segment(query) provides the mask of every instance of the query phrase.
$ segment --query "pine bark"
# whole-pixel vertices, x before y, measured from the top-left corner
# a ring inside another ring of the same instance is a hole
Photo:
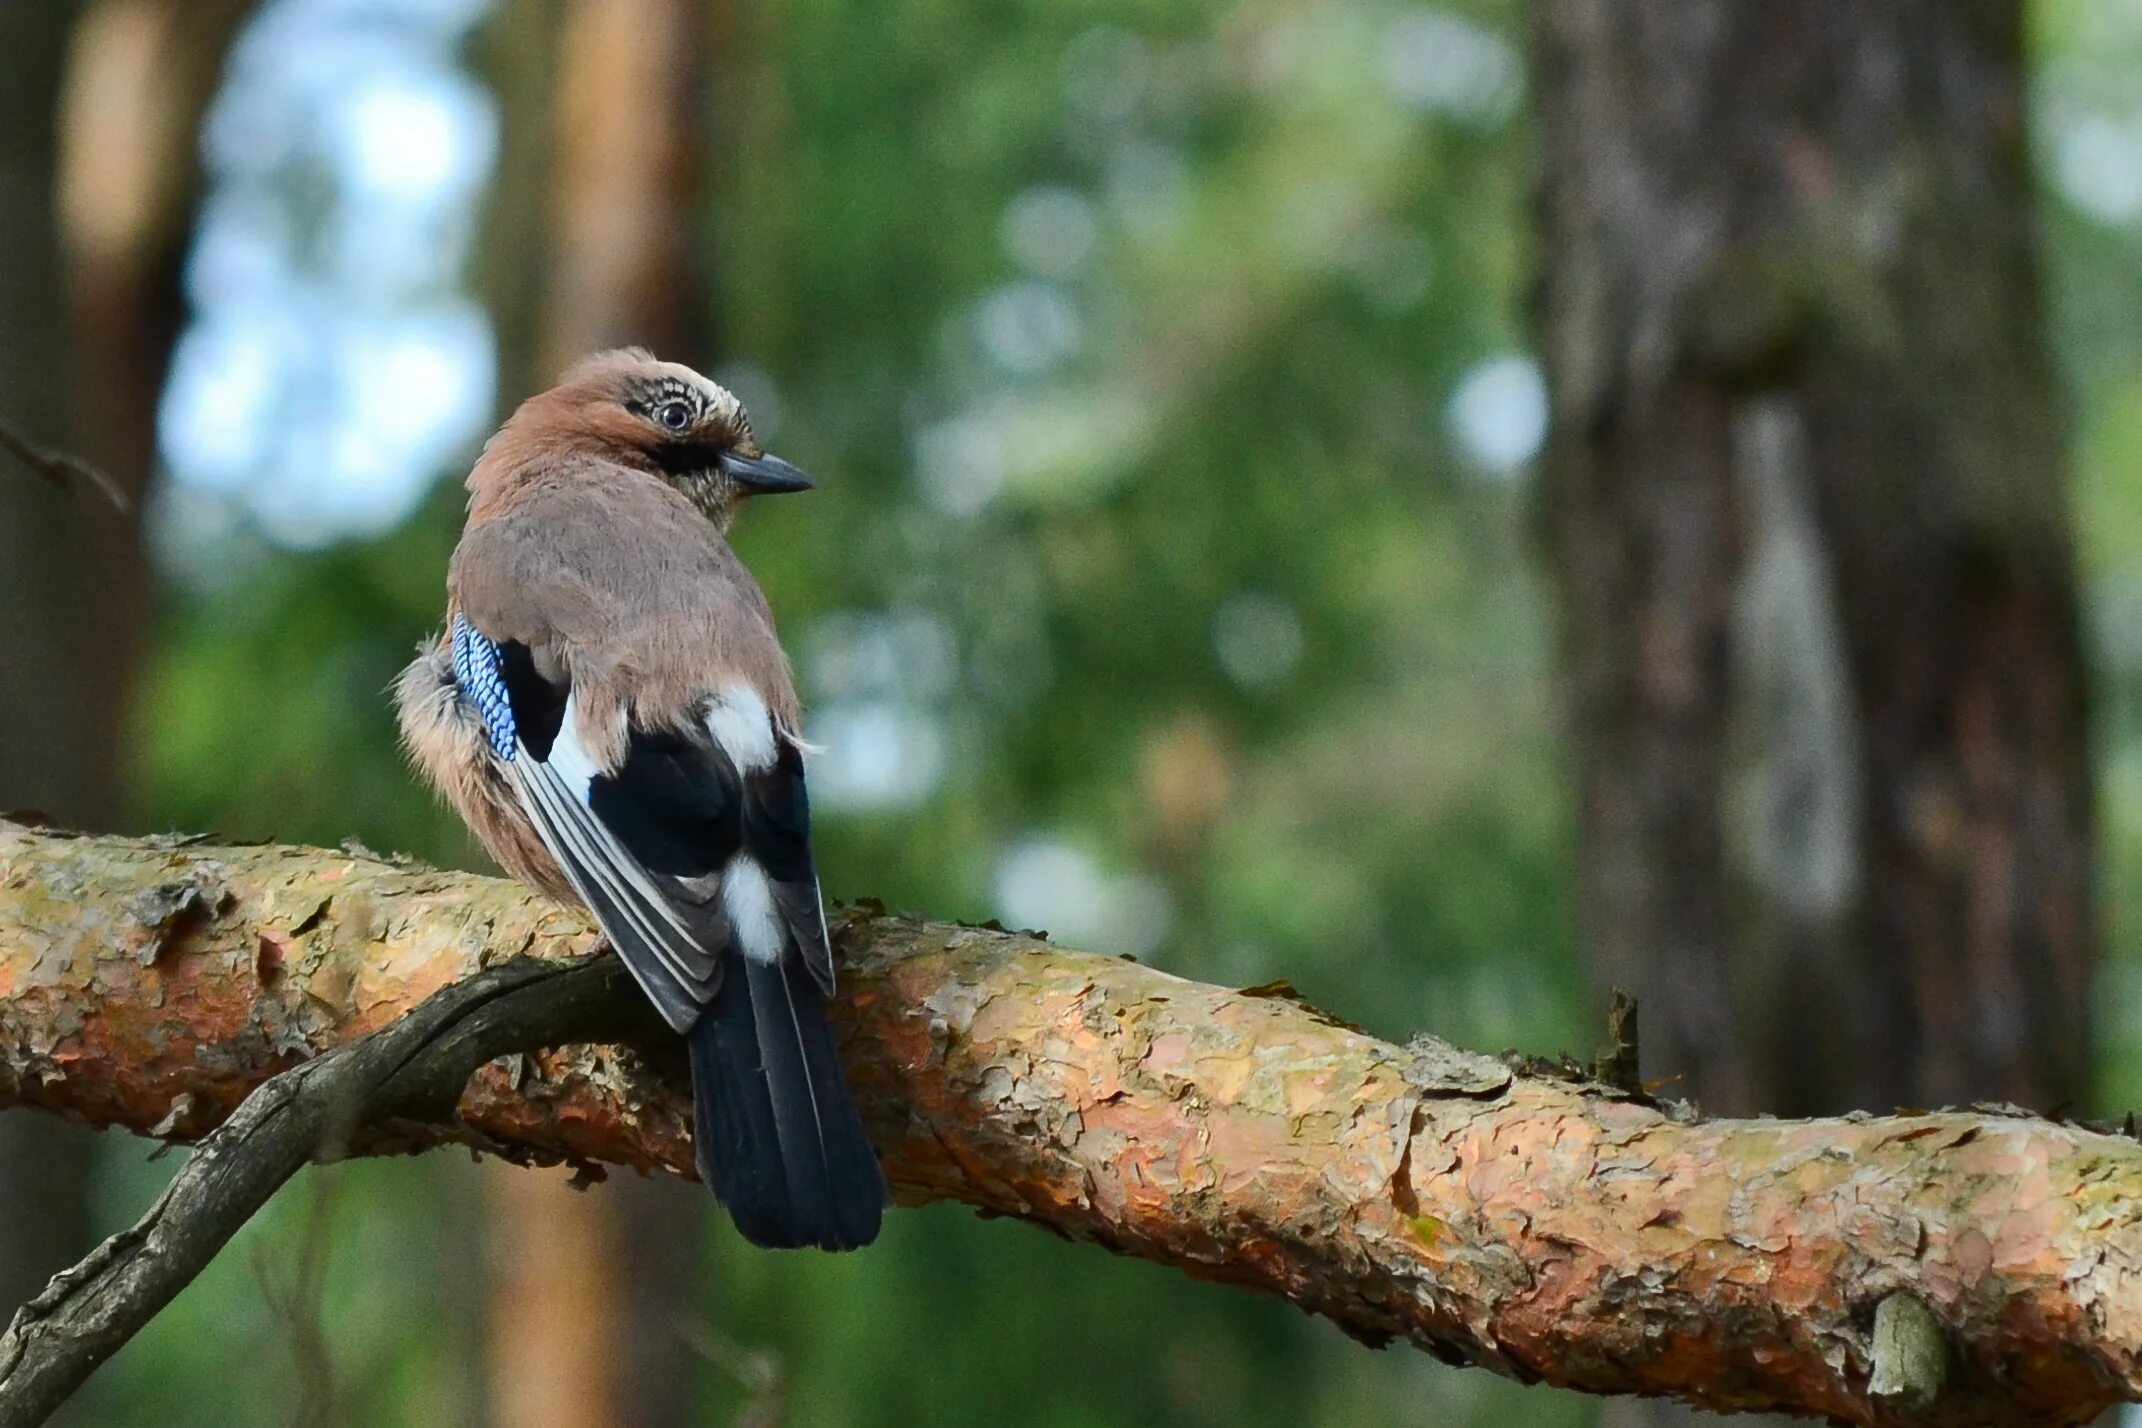
[[[1787,1411],[1881,1425],[2079,1424],[2142,1386],[2142,1152],[2131,1138],[1995,1111],[1795,1122],[1712,1120],[1559,1070],[1472,1055],[1427,1038],[1388,1044],[1282,995],[1234,992],[1013,934],[858,911],[837,919],[845,971],[835,1016],[865,1116],[902,1204],[952,1199],[1209,1279],[1279,1294],[1373,1344],[1404,1340],[1446,1359],[1590,1392],[1670,1394],[1717,1409]],[[568,978],[585,960],[586,924],[510,884],[347,852],[68,837],[0,824],[0,1098],[178,1140],[202,1136],[267,1076],[406,1016],[434,992],[506,963],[547,958]],[[450,1114],[400,1118],[329,1146],[381,1153],[458,1142],[510,1157],[680,1170],[691,1165],[679,1056],[646,1016],[649,1033],[626,1048],[583,1045],[488,1063]],[[577,1024],[615,1029],[619,1011],[606,1001]]]

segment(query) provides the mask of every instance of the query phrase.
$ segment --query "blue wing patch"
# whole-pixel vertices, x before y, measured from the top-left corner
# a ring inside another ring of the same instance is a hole
[[[453,656],[456,681],[463,698],[473,705],[485,724],[490,744],[499,757],[511,761],[515,756],[517,733],[503,673],[503,663],[499,647],[474,627],[464,616],[457,613],[453,623]]]

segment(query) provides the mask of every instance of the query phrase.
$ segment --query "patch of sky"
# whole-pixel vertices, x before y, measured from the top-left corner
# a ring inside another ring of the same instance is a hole
[[[185,279],[193,316],[178,344],[160,415],[161,450],[180,502],[224,504],[234,516],[219,528],[248,524],[279,545],[314,546],[389,529],[407,516],[440,477],[472,451],[493,414],[496,358],[488,316],[464,287],[480,201],[497,159],[497,112],[487,90],[461,67],[461,45],[488,8],[484,0],[271,0],[241,36],[202,135],[208,192]],[[189,518],[181,523],[192,538],[220,524]]]

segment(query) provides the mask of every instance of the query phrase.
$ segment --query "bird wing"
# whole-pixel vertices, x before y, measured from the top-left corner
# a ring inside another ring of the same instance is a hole
[[[618,769],[605,772],[588,752],[571,688],[542,677],[526,647],[517,642],[495,643],[461,613],[454,622],[457,678],[481,714],[529,821],[665,1020],[680,1031],[690,1029],[721,983],[721,955],[729,943],[729,926],[713,904],[722,866],[737,840],[723,833],[741,819],[741,791],[734,768],[716,744],[657,733],[634,734]]]

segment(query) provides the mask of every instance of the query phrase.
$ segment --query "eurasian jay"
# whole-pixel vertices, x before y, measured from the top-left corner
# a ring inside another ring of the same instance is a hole
[[[667,1023],[688,1040],[698,1169],[749,1241],[771,1247],[857,1248],[876,1237],[887,1192],[838,1061],[826,1013],[835,975],[812,854],[797,696],[765,597],[725,538],[748,497],[810,488],[804,473],[762,450],[736,397],[692,370],[629,348],[583,360],[552,389],[524,402],[489,442],[470,475],[467,524],[448,571],[447,628],[397,680],[400,731],[413,760],[506,870],[558,900],[583,903]]]

